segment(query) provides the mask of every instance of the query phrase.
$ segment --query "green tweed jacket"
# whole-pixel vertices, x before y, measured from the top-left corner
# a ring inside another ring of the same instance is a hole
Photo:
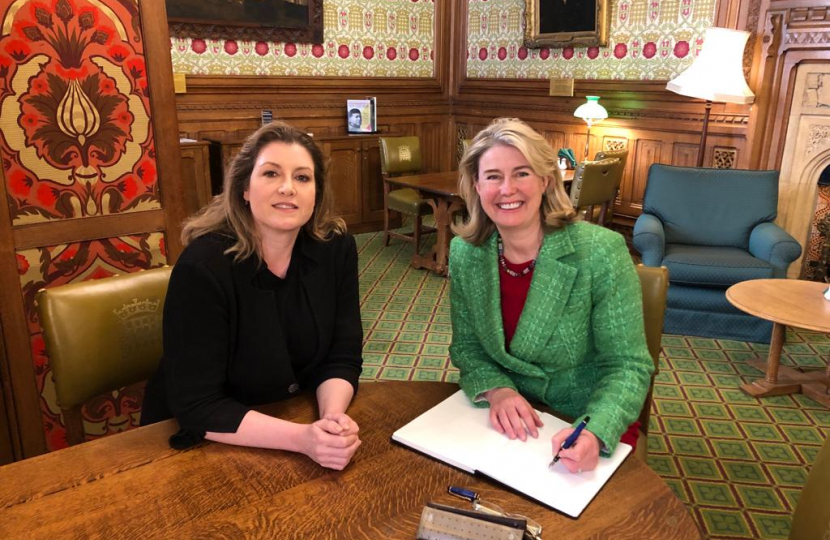
[[[501,312],[497,242],[495,233],[478,248],[457,237],[451,243],[450,256],[452,343],[450,347],[451,360],[460,371],[460,386],[471,399],[494,387],[511,387],[529,399],[545,403],[554,410],[580,420],[590,414],[589,428],[605,445],[604,454],[612,452],[628,426],[636,420],[644,402],[654,367],[646,344],[639,279],[621,235],[590,223],[578,222],[546,235],[539,253],[528,296],[510,347],[506,350]]]

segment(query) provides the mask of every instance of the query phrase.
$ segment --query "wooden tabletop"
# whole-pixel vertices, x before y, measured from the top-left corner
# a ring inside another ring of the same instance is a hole
[[[730,287],[726,293],[727,300],[740,310],[763,319],[777,323],[830,334],[830,302],[824,298],[823,293],[828,287],[826,283],[788,279],[760,279],[740,282]]]
[[[191,538],[368,539],[414,539],[423,504],[431,500],[460,507],[465,503],[446,494],[447,485],[468,486],[503,508],[535,518],[544,526],[543,538],[688,539],[701,538],[686,509],[660,478],[639,460],[630,456],[577,521],[547,509],[484,478],[474,477],[390,442],[390,433],[458,389],[445,383],[379,382],[363,384],[349,413],[360,424],[363,443],[345,472],[325,470],[303,455],[209,443],[181,452],[169,449],[166,439],[178,429],[172,420],[0,467],[0,538],[93,538],[110,539]],[[315,418],[314,395],[306,394],[262,409],[290,421],[309,422]]]

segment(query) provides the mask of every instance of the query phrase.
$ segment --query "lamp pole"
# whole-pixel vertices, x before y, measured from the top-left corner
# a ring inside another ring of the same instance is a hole
[[[713,102],[710,100],[706,100],[702,131],[698,154],[697,167],[703,167],[704,161],[704,156],[707,138],[709,118]]]

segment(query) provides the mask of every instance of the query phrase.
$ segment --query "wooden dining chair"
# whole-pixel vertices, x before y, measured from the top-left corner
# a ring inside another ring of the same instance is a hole
[[[627,149],[609,150],[601,151],[596,153],[594,160],[597,161],[608,159],[616,158],[620,160],[618,171],[615,172],[615,183],[616,187],[615,191],[614,200],[616,200],[619,195],[620,188],[626,167],[629,150]],[[610,223],[613,221],[614,211],[614,204],[612,202],[607,211],[605,222]],[[599,208],[594,211],[598,212]]]
[[[423,217],[432,213],[432,207],[425,200],[421,198],[416,190],[409,188],[393,188],[387,180],[392,177],[421,173],[422,163],[419,137],[415,136],[407,137],[380,137],[380,151],[384,196],[384,245],[388,246],[391,237],[414,243],[416,253],[419,252],[421,234],[436,230],[432,227],[423,226]],[[400,233],[389,229],[390,214],[393,210],[414,219],[413,232],[409,234]]]
[[[668,286],[668,270],[664,267],[647,267],[639,263],[636,268],[641,283],[643,306],[644,322],[647,345],[655,367],[646,399],[638,419],[641,423],[639,440],[634,454],[644,461],[647,456],[647,440],[652,403],[653,385],[657,372],[661,347],[663,320],[665,311]]]
[[[67,432],[67,442],[72,445],[84,442],[85,438],[81,409],[84,404],[95,397],[147,379],[155,372],[162,355],[162,312],[171,270],[166,266],[159,268],[40,290],[36,298],[36,306],[45,341],[51,367],[58,404],[62,411]]]
[[[571,204],[579,211],[584,211],[585,218],[605,226],[608,208],[613,204],[616,192],[616,182],[617,174],[621,174],[620,160],[615,158],[598,161],[587,161],[579,164],[575,172],[570,192]],[[595,215],[594,207],[599,207],[599,212]]]
[[[827,495],[830,484],[830,438],[826,438],[808,475],[807,480],[798,500],[792,521],[788,540],[827,540],[830,536],[830,503]]]

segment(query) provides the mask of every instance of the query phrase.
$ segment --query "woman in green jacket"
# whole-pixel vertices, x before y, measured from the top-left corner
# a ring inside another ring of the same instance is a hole
[[[610,230],[579,220],[564,190],[556,154],[542,136],[518,119],[498,119],[476,136],[462,159],[460,187],[470,219],[456,229],[450,252],[451,304],[453,339],[450,348],[452,363],[461,370],[460,385],[471,400],[481,407],[489,404],[491,426],[510,438],[537,437],[541,421],[527,400],[537,401],[576,419],[574,425],[590,415],[590,422],[571,448],[561,451],[560,458],[571,472],[593,470],[601,454],[611,454],[619,441],[636,444],[637,418],[648,391],[653,365],[645,340],[640,283],[622,236]],[[555,453],[574,428],[559,431],[551,441]]]

